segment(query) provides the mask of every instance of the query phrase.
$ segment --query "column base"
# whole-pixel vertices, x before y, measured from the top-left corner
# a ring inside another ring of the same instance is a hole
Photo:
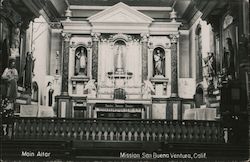
[[[171,97],[167,99],[167,104],[166,117],[167,121],[168,119],[171,120],[181,120],[182,118],[182,100],[184,99],[177,97]]]
[[[69,96],[68,92],[62,92],[60,96]]]
[[[55,97],[56,103],[56,109],[57,107],[56,113],[57,111],[57,117],[62,118],[69,118],[73,117],[72,114],[72,107],[71,96],[65,95],[59,95],[61,96],[57,96]]]
[[[173,98],[179,98],[178,94],[176,93],[171,93],[170,97]]]

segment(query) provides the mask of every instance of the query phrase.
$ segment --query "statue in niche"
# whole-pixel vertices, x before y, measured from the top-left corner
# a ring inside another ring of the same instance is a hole
[[[83,47],[78,47],[80,48],[76,50],[75,59],[75,75],[85,75],[86,77],[87,73],[87,50]]]
[[[226,69],[226,73],[229,78],[230,79],[234,79],[235,75],[234,72],[235,74],[235,70],[234,55],[234,50],[231,38],[226,38],[226,47],[224,47],[224,60],[223,60],[225,71]]]
[[[91,97],[96,97],[97,89],[95,84],[95,80],[94,79],[90,79],[92,80],[89,80],[84,89],[84,91],[87,90],[88,92],[88,96]]]
[[[116,42],[115,45],[117,45],[117,49],[115,59],[115,72],[118,73],[123,73],[124,71],[123,56],[124,58],[123,54],[124,56],[124,52],[123,52],[125,44],[123,41],[120,40]]]
[[[154,94],[155,92],[155,90],[153,85],[149,80],[145,80],[144,83],[143,94],[143,98],[150,98],[151,96],[152,91]]]
[[[154,76],[165,76],[165,53],[163,49],[161,48],[156,48],[154,51],[153,58],[154,72]]]

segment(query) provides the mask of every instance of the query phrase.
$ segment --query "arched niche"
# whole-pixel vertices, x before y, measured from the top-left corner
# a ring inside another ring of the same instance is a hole
[[[161,47],[157,47],[153,49],[153,56],[152,54],[153,59],[152,57],[153,63],[153,77],[159,76],[163,76],[165,77],[166,75],[165,68],[166,64],[165,66],[166,61],[165,58],[166,60],[165,54],[165,50]]]
[[[74,55],[75,59],[74,66],[74,75],[77,76],[87,76],[88,72],[87,74],[88,68],[87,69],[88,61],[88,56],[89,58],[87,49],[84,45],[80,45],[76,47]]]
[[[114,64],[115,72],[120,73],[124,73],[125,67],[126,62],[125,61],[126,55],[125,57],[126,51],[126,45],[125,41],[121,39],[117,39],[116,41],[115,39],[114,46]]]

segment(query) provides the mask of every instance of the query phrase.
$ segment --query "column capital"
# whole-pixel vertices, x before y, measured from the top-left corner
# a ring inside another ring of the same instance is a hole
[[[100,38],[101,33],[91,33],[91,34],[93,41],[99,41],[99,36]]]
[[[61,34],[64,41],[69,42],[71,37],[71,33],[66,33],[62,32]]]
[[[149,34],[147,33],[142,33],[140,34],[142,42],[148,42]]]
[[[180,35],[178,34],[170,34],[169,36],[171,43],[177,43]]]

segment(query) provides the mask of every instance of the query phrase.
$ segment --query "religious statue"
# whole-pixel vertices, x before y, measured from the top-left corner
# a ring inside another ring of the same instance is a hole
[[[19,52],[20,40],[20,31],[21,23],[18,23],[16,26],[16,27],[13,32],[13,36],[12,39],[10,51],[11,55],[11,58],[17,58],[15,57],[19,56]]]
[[[154,87],[150,81],[149,80],[145,80],[144,83],[143,94],[143,98],[150,98],[151,96],[152,91],[154,94],[155,92],[155,91]]]
[[[213,79],[212,79],[208,81],[208,85],[207,90],[208,95],[211,96],[213,95],[213,92],[215,88],[214,86]]]
[[[215,89],[214,84],[214,77],[216,74],[216,69],[215,65],[216,66],[214,54],[211,52],[209,52],[208,55],[208,57],[204,59],[205,64],[207,67],[207,71],[208,75],[207,80],[208,84],[208,88],[207,89],[208,95],[212,95],[213,93],[214,87]]]
[[[52,88],[52,84],[50,81],[47,86],[48,90],[48,106],[52,106],[53,102],[53,97],[54,89]]]
[[[154,76],[160,76],[160,75],[164,76],[165,70],[164,71],[165,65],[165,58],[163,53],[158,49],[157,49],[153,56],[154,60]]]
[[[123,61],[123,50],[121,45],[119,45],[117,49],[116,61],[115,68],[117,73],[121,73],[124,72]]]
[[[93,79],[91,79],[91,81],[90,79],[84,88],[84,92],[86,90],[88,90],[88,96],[91,97],[96,97],[97,89],[95,84],[95,80]]]
[[[34,56],[33,58],[33,53],[31,52],[32,66],[32,73],[34,77],[34,70],[36,58]]]
[[[7,84],[7,92],[6,96],[10,101],[14,102],[15,98],[16,100],[17,94],[17,88],[18,74],[17,70],[15,68],[15,60],[13,59],[12,58],[9,62],[9,67],[7,67],[4,71],[2,75],[2,79],[6,80]]]
[[[215,68],[216,64],[215,60],[216,62],[214,55],[214,53],[210,52],[208,52],[208,57],[204,59],[205,64],[207,67],[208,76],[211,77],[213,77],[216,73],[216,66]]]
[[[227,47],[224,47],[224,67],[228,76],[229,76],[229,78],[233,79],[235,76],[235,69],[234,56],[235,58],[234,54],[234,50],[231,38],[226,38]]]
[[[87,55],[83,47],[81,47],[79,52],[76,53],[75,58],[75,75],[87,75],[87,58],[86,54]]]
[[[25,68],[24,66],[25,72],[25,84],[26,92],[30,93],[31,95],[31,89],[32,77],[33,63],[34,59],[31,52],[27,52],[26,59]]]

